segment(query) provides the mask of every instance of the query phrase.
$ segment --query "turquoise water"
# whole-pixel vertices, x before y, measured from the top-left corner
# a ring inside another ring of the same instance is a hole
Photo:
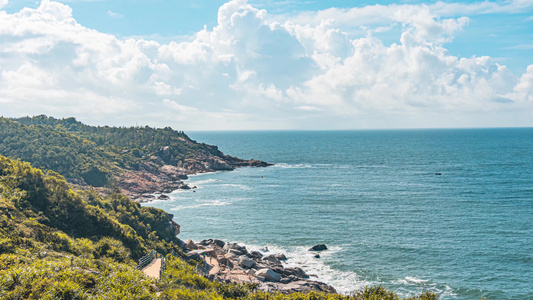
[[[199,187],[194,191],[179,191],[171,194],[171,200],[149,203],[176,215],[175,219],[182,227],[180,238],[198,240],[214,237],[243,243],[251,247],[269,246],[271,251],[288,253],[290,265],[298,265],[346,294],[367,284],[381,284],[404,295],[411,295],[427,289],[438,292],[442,299],[533,299],[533,129],[465,129],[459,130],[341,131],[309,132],[189,132],[190,137],[200,142],[217,145],[224,153],[247,159],[254,158],[277,164],[268,168],[243,168],[235,171],[192,176],[188,182]],[[305,250],[317,243],[325,243],[331,248],[318,259],[314,258]]]

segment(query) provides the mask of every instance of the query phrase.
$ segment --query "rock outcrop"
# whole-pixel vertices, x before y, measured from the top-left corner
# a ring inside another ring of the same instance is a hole
[[[119,177],[118,184],[123,194],[127,195],[130,199],[141,202],[146,202],[156,200],[154,199],[165,200],[169,198],[166,194],[178,189],[187,190],[195,189],[197,187],[192,187],[182,181],[192,174],[220,171],[230,171],[240,167],[265,167],[273,165],[271,164],[256,160],[244,160],[223,154],[219,151],[214,153],[215,154],[202,152],[191,158],[176,161],[165,156],[168,151],[163,148],[161,152],[162,157],[154,156],[147,162],[141,163],[136,170],[125,170]],[[154,193],[160,193],[157,197],[153,196]],[[167,161],[172,164],[166,164]]]
[[[323,251],[328,249],[326,245],[324,244],[320,244],[316,245],[310,248],[309,251]]]

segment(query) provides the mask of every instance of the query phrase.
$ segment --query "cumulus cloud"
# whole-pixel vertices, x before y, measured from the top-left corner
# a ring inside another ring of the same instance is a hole
[[[49,0],[43,0],[37,9],[26,8],[15,14],[0,13],[0,92],[1,114],[10,116],[31,115],[44,113],[60,117],[73,115],[90,122],[129,125],[138,122],[187,129],[243,129],[316,127],[318,122],[328,123],[331,128],[364,126],[362,120],[375,127],[387,117],[391,127],[412,119],[429,122],[447,114],[467,115],[505,111],[531,111],[533,104],[533,65],[519,77],[486,56],[462,58],[450,55],[444,45],[453,40],[456,31],[467,29],[469,18],[461,16],[447,18],[442,17],[465,7],[440,2],[432,6],[420,5],[377,5],[351,9],[333,9],[294,16],[269,16],[267,11],[254,7],[243,0],[232,0],[220,7],[217,17],[218,24],[213,28],[204,28],[185,42],[174,41],[166,44],[139,38],[122,39],[81,26],[72,16],[72,10],[69,6]],[[375,36],[376,32],[387,30],[388,26],[402,28],[397,43],[386,45]],[[502,7],[487,1],[467,7],[485,13]],[[505,9],[526,5],[525,0],[506,3]],[[359,35],[346,31],[348,27],[357,28]],[[446,124],[429,123],[425,126],[437,126]]]

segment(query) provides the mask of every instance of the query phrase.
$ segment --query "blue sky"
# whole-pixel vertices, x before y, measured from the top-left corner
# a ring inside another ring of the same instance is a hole
[[[533,65],[533,21],[533,0],[497,1],[290,1],[144,0],[72,0],[52,1],[0,0],[0,50],[0,115],[11,116],[46,114],[62,117],[74,116],[90,124],[171,126],[183,130],[256,129],[340,129],[533,126]]]

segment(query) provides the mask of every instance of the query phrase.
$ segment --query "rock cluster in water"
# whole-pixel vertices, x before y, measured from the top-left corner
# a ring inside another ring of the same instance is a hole
[[[253,251],[249,252],[246,247],[235,243],[226,243],[220,240],[214,239],[206,239],[196,244],[191,239],[183,246],[187,252],[187,260],[191,260],[200,261],[199,268],[203,274],[212,280],[216,280],[228,282],[240,282],[257,283],[260,290],[269,291],[279,291],[285,293],[301,292],[306,293],[312,291],[334,293],[336,292],[334,288],[324,283],[308,279],[312,276],[308,275],[304,270],[298,267],[287,267],[283,266],[282,262],[287,260],[286,256],[280,253],[266,255],[259,251]]]

